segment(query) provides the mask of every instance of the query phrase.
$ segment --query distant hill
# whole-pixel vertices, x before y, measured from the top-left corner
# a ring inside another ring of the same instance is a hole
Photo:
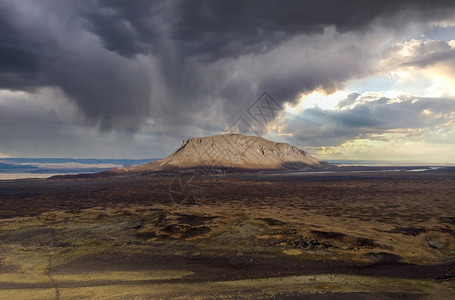
[[[192,169],[212,169],[228,171],[257,170],[295,170],[321,168],[326,168],[333,165],[319,160],[309,154],[309,153],[287,143],[279,143],[255,136],[247,136],[239,134],[227,133],[207,137],[191,138],[183,141],[182,145],[169,156],[163,159],[139,166],[135,166],[110,170],[102,173],[104,175],[109,175],[135,173],[144,173],[158,171],[166,171]]]

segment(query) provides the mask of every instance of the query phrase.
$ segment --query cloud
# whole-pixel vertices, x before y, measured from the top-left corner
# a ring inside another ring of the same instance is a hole
[[[372,59],[371,46],[381,42],[380,38],[374,39],[372,33],[365,33],[378,24],[398,23],[402,25],[414,21],[441,21],[451,14],[452,1],[415,2],[411,1],[381,1],[379,6],[369,1],[343,1],[334,6],[332,1],[309,2],[305,1],[264,2],[252,1],[130,1],[25,1],[15,2],[3,0],[0,4],[0,33],[4,42],[0,46],[0,87],[5,89],[33,91],[42,87],[51,87],[63,91],[67,98],[78,106],[90,124],[105,130],[116,129],[135,131],[152,119],[154,124],[174,124],[191,125],[198,123],[201,114],[214,115],[211,124],[200,124],[220,130],[239,114],[239,110],[264,90],[268,90],[282,103],[295,100],[299,93],[319,88],[334,91],[350,78],[367,74]],[[405,12],[408,18],[400,18]]]
[[[92,125],[99,126],[103,129],[109,129],[114,126],[134,130],[146,117],[150,109],[150,90],[148,69],[139,58],[131,61],[104,48],[98,38],[89,32],[83,30],[83,20],[72,12],[73,7],[57,1],[41,2],[25,1],[7,5],[2,1],[2,23],[9,25],[2,29],[2,35],[8,42],[0,46],[0,53],[8,53],[0,59],[2,64],[6,62],[10,67],[0,72],[0,87],[7,89],[33,91],[43,87],[51,87],[59,89],[65,93],[66,97],[78,106]],[[49,10],[53,11],[53,17],[49,17]],[[56,4],[52,8],[44,4]]]
[[[454,87],[455,83],[455,53],[454,49],[451,45],[451,41],[420,39],[412,39],[401,43],[398,43],[384,49],[378,62],[378,73],[387,76],[393,83],[390,88],[403,91],[404,90],[417,95],[424,96],[430,96],[449,97],[455,95],[455,91]],[[455,33],[455,27],[450,27],[452,34]]]
[[[283,115],[275,123],[274,130],[269,133],[268,137],[273,139],[291,143],[299,146],[320,158],[325,159],[371,160],[429,162],[440,163],[455,163],[453,155],[455,148],[455,98],[431,97],[418,97],[410,95],[403,95],[391,98],[383,96],[379,93],[365,93],[360,95],[354,94],[355,101],[349,100],[349,105],[338,105],[331,109],[322,109],[318,107],[307,108],[302,111],[290,110]],[[346,102],[346,98],[342,98],[339,103]]]
[[[390,45],[401,39],[410,40],[408,35],[451,21],[455,5],[452,1],[336,1],[266,1],[121,1],[117,0],[59,1],[16,1],[0,0],[0,139],[9,141],[1,145],[0,152],[33,154],[32,146],[36,152],[61,156],[67,153],[77,156],[93,152],[100,156],[147,156],[144,152],[164,155],[180,143],[180,138],[221,132],[238,117],[245,115],[247,107],[266,89],[281,106],[297,103],[302,95],[316,91],[321,94],[339,91],[348,81],[374,75],[379,72],[438,67],[451,64],[453,48],[449,42],[429,41]],[[307,109],[300,117],[306,131],[298,127],[298,121],[288,121],[282,129],[295,128],[297,141],[311,141],[313,145],[336,144],[359,135],[373,139],[372,134],[398,126],[399,113],[407,109],[418,111],[412,103],[381,106],[392,99],[370,99],[376,105],[366,103],[366,95],[351,94],[343,101],[338,103],[340,110]],[[394,125],[386,129],[381,114]],[[119,144],[117,154],[105,152],[115,148],[115,143]],[[402,55],[406,46],[412,54],[407,57]],[[267,128],[258,128],[264,133]]]
[[[338,108],[344,108],[352,104],[354,104],[357,99],[360,95],[359,93],[350,93],[346,98],[341,100],[337,105]]]
[[[352,108],[325,110],[316,107],[307,109],[294,116],[286,116],[277,126],[280,134],[290,133],[287,137],[292,143],[311,147],[336,146],[351,140],[359,139],[374,140],[388,140],[388,134],[394,135],[399,134],[405,137],[421,136],[432,142],[437,142],[435,138],[430,138],[432,134],[424,134],[428,131],[434,133],[439,132],[438,136],[439,142],[454,143],[451,135],[455,115],[455,99],[414,97],[410,96],[402,96],[394,98],[379,97],[372,100],[370,95],[357,95],[356,102]],[[450,131],[450,136],[443,136],[440,130],[445,130],[448,135]]]
[[[77,106],[65,99],[62,93],[50,88],[42,88],[33,93],[14,91],[0,91],[0,135],[1,139],[0,148],[0,153],[12,157],[41,157],[106,158],[146,158],[165,157],[181,144],[180,137],[172,136],[164,132],[146,132],[140,131],[133,135],[128,132],[122,131],[100,132],[86,123]]]
[[[451,41],[431,40],[421,40],[413,39],[403,43],[399,43],[385,49],[382,53],[383,62],[381,63],[387,68],[414,67],[423,68],[434,65],[443,63],[444,64],[451,63],[455,57],[455,49],[450,45]]]

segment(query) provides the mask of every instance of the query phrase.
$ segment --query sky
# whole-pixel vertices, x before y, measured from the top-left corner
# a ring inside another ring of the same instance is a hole
[[[379,160],[409,162],[455,163],[455,2],[443,0],[424,1],[356,0],[209,1],[75,0],[0,0],[0,157],[155,158],[167,156],[189,137],[211,135],[235,130],[298,146],[319,158],[330,160]]]

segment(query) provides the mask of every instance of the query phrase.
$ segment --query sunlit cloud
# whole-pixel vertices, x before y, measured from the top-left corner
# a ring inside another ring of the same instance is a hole
[[[435,97],[431,98],[419,97],[408,94],[390,98],[379,92],[361,93],[348,94],[344,99],[337,98],[336,104],[329,108],[323,109],[316,105],[303,109],[286,112],[281,119],[276,121],[275,130],[269,133],[271,137],[298,144],[325,159],[364,159],[441,162],[450,162],[454,161],[452,152],[455,148],[455,98],[445,98]],[[338,94],[344,97],[344,92]]]
[[[378,69],[389,77],[393,84],[392,88],[404,92],[410,87],[414,95],[432,97],[445,97],[455,95],[455,52],[453,40],[448,42],[435,40],[421,40],[414,39],[396,44],[384,50],[382,59],[378,63]]]
[[[286,104],[285,107],[285,112],[292,114],[298,114],[306,109],[311,108],[318,107],[322,109],[335,109],[338,103],[348,96],[349,93],[345,91],[337,91],[333,93],[329,94],[325,93],[325,92],[317,90],[307,94],[301,94],[298,99],[296,105]]]

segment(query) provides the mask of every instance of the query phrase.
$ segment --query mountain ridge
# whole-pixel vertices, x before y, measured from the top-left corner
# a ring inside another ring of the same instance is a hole
[[[333,166],[326,162],[319,160],[300,148],[286,143],[275,142],[261,137],[253,136],[249,136],[233,133],[225,133],[204,137],[195,137],[183,140],[182,144],[173,152],[167,157],[144,165],[113,169],[102,173],[106,175],[155,172],[156,171],[169,171],[195,169],[207,169],[221,171],[244,171],[267,170],[294,170],[319,169]]]

